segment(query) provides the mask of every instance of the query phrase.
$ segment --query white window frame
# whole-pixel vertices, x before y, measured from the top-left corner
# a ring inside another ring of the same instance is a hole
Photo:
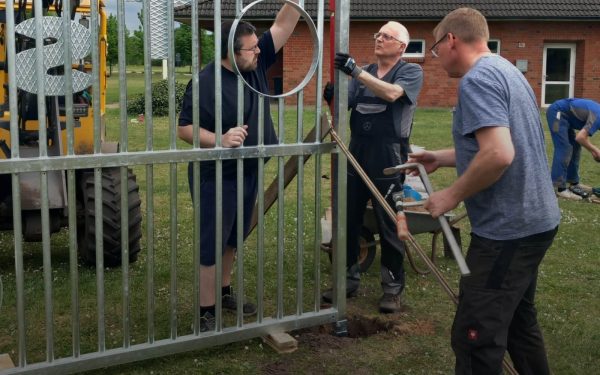
[[[411,39],[410,42],[420,42],[422,45],[422,52],[420,53],[404,53],[403,56],[405,58],[424,58],[425,56],[426,47],[426,43],[424,39]]]
[[[501,55],[501,43],[500,39],[489,39],[488,43],[489,42],[496,42],[498,47],[497,48],[497,52],[494,53],[496,54]]]
[[[542,88],[540,101],[543,108],[549,107],[552,103],[545,103],[546,89],[548,85],[559,84],[569,84],[569,97],[574,97],[575,75],[576,61],[577,45],[574,43],[544,43],[542,74]],[[546,81],[547,57],[547,51],[549,48],[570,49],[570,62],[569,81]]]

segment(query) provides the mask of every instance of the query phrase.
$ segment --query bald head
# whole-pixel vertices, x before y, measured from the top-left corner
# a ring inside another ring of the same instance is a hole
[[[384,25],[381,30],[395,37],[402,42],[407,45],[409,44],[410,38],[408,30],[400,22],[390,21]]]

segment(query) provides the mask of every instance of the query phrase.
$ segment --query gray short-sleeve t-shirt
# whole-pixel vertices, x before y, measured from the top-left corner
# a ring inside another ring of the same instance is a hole
[[[523,76],[510,62],[499,56],[486,56],[481,58],[462,79],[459,86],[458,101],[453,120],[453,135],[455,144],[457,172],[459,176],[463,174],[479,150],[475,134],[478,129],[497,126],[509,128],[515,151],[514,160],[498,181],[486,189],[465,200],[465,203],[474,234],[496,240],[507,240],[520,238],[550,230],[556,227],[560,220],[560,213],[552,185],[545,149],[544,137],[536,98],[529,84]]]

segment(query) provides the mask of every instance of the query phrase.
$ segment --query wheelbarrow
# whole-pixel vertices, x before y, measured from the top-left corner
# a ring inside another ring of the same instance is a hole
[[[405,210],[409,232],[414,235],[428,233],[433,233],[431,249],[431,258],[434,263],[438,247],[438,238],[441,233],[443,237],[443,249],[445,257],[452,258],[452,253],[448,242],[442,232],[442,228],[438,219],[434,219],[428,212],[415,210]],[[371,266],[376,256],[377,248],[380,243],[379,238],[378,228],[372,204],[369,201],[363,220],[363,225],[361,229],[359,257],[358,262],[361,273],[365,273]],[[461,246],[460,228],[455,225],[467,216],[464,214],[457,215],[451,212],[444,215],[448,221],[458,245]],[[429,270],[424,267],[419,267],[414,260],[411,252],[407,247],[407,257],[411,266],[416,273],[421,274],[428,274]],[[330,240],[328,238],[326,243],[322,243],[321,248],[332,260],[332,248]],[[327,209],[325,219],[331,223],[330,214],[330,209]]]

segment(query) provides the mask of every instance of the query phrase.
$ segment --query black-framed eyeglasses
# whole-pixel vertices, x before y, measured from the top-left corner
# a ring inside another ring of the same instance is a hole
[[[434,43],[430,49],[431,54],[436,58],[439,57],[438,52],[439,44],[445,40],[449,35],[449,33],[448,33],[444,35],[444,36]]]
[[[402,41],[396,38],[391,35],[385,33],[379,32],[373,34],[373,38],[376,40],[380,37],[385,41],[389,41],[393,40],[403,43]]]
[[[255,53],[256,53],[260,50],[258,45],[253,46],[255,47],[247,48],[240,48],[240,50],[247,51],[251,51]]]

